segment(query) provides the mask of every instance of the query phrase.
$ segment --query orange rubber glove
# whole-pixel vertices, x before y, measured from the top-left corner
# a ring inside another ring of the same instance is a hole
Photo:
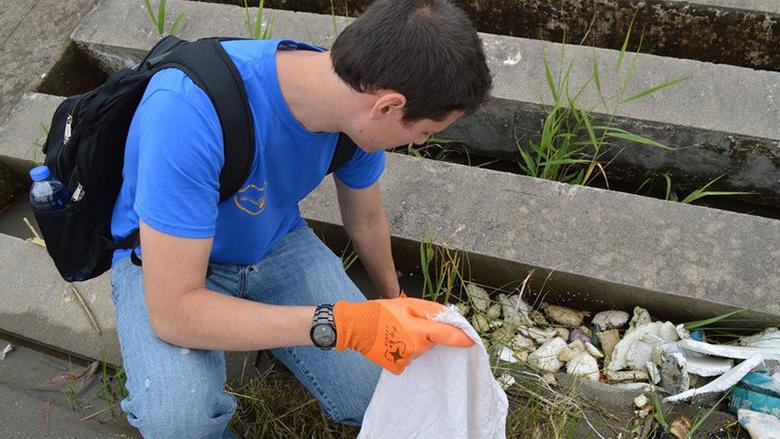
[[[359,303],[337,302],[334,307],[334,322],[337,334],[336,351],[342,351],[349,348],[359,352],[380,366],[396,374],[400,374],[411,361],[435,344],[441,344],[458,347],[470,347],[475,343],[460,329],[454,326],[427,319],[439,313],[444,307],[440,304],[426,300],[410,298],[396,298],[373,300]]]

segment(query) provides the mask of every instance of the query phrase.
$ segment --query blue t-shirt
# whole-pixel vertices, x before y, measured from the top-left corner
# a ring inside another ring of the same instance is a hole
[[[219,175],[224,162],[223,140],[220,122],[208,96],[179,69],[164,69],[153,76],[134,115],[128,134],[123,172],[124,180],[112,215],[112,234],[118,241],[139,227],[139,218],[151,227],[163,233],[186,238],[214,238],[210,261],[218,263],[254,264],[277,242],[292,230],[305,224],[300,215],[298,202],[315,189],[324,178],[334,152],[339,133],[311,132],[295,119],[280,90],[276,67],[276,50],[322,50],[312,46],[288,40],[246,40],[225,42],[223,46],[232,59],[243,79],[254,120],[256,151],[249,177],[234,196],[219,204]],[[384,151],[369,153],[357,148],[354,156],[334,173],[349,187],[360,189],[370,186],[379,178],[384,168]],[[128,255],[130,250],[116,250],[114,262]]]

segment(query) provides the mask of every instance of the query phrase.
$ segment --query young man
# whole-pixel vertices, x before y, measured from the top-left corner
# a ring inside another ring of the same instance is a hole
[[[129,395],[121,404],[130,422],[147,438],[232,437],[227,427],[237,402],[224,392],[225,364],[223,351],[269,349],[311,391],[331,420],[359,426],[382,367],[397,373],[434,343],[465,347],[472,344],[461,330],[426,319],[441,310],[441,304],[401,297],[390,250],[389,228],[379,197],[378,179],[384,168],[384,148],[421,142],[476,108],[488,97],[491,81],[479,38],[465,15],[446,0],[379,0],[339,36],[330,52],[289,40],[227,42],[223,45],[243,77],[253,115],[257,149],[250,177],[236,195],[219,205],[219,175],[224,159],[221,128],[214,108],[205,93],[177,69],[165,69],[153,77],[136,112],[128,136],[122,189],[113,214],[112,231],[118,240],[140,227],[142,267],[133,264],[127,250],[116,251],[112,272],[112,290]],[[347,134],[359,147],[352,158],[334,173],[343,223],[383,299],[367,301],[345,273],[339,260],[309,229],[299,214],[298,202],[319,185],[329,165],[339,132]]]

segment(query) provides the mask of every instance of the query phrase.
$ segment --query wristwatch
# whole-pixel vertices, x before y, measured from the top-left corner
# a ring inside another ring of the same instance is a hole
[[[336,343],[336,329],[334,324],[333,311],[333,304],[320,304],[316,309],[314,313],[310,336],[314,345],[324,350],[332,349]]]

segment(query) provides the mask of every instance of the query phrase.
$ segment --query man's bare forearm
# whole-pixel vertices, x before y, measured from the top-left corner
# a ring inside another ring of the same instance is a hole
[[[397,297],[400,289],[392,256],[390,241],[390,229],[386,219],[383,214],[381,219],[373,223],[349,232],[350,237],[354,243],[362,262],[382,297],[389,298]]]
[[[159,318],[152,323],[158,337],[169,343],[184,347],[214,350],[257,350],[281,347],[312,345],[309,334],[314,310],[314,306],[282,306],[263,304],[222,294],[200,287],[185,294],[176,303],[170,305],[170,314]]]

